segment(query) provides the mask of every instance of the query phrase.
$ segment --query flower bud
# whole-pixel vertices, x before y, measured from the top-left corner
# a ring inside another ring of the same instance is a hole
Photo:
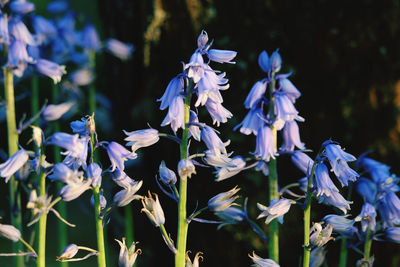
[[[12,225],[10,225],[0,224],[0,235],[15,242],[16,242],[21,238],[21,234],[19,230]]]
[[[43,140],[43,131],[39,127],[31,125],[32,131],[33,131],[32,135],[32,139],[36,145],[37,147],[41,147]]]
[[[86,125],[85,125],[90,134],[94,134],[96,131],[94,116],[94,113],[86,119]]]
[[[165,163],[166,162],[162,161],[159,167],[159,171],[160,179],[165,185],[171,185],[176,183],[177,181],[176,175],[171,169],[167,168]]]
[[[70,244],[65,247],[60,256],[57,257],[57,260],[71,259],[72,258],[76,255],[79,249],[77,245],[75,244]]]
[[[273,72],[279,72],[280,68],[281,70],[282,59],[278,51],[279,50],[277,50],[272,53],[269,63],[270,63],[270,68],[272,71]]]
[[[207,44],[208,40],[208,35],[206,31],[202,30],[201,34],[198,36],[197,43],[198,47],[203,47]]]

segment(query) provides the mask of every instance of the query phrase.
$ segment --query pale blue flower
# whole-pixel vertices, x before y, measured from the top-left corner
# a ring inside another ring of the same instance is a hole
[[[125,167],[124,162],[125,161],[129,159],[133,159],[138,158],[136,154],[129,151],[121,145],[115,142],[111,142],[107,145],[106,150],[112,165],[111,167],[111,171],[113,171],[117,168],[121,171],[123,171]]]
[[[101,47],[100,42],[100,40],[96,29],[93,24],[87,22],[82,32],[82,43],[84,48],[87,49],[93,50],[97,52],[100,48]]]
[[[261,52],[258,58],[258,63],[260,67],[264,72],[268,73],[270,68],[269,59],[268,53],[265,50]]]
[[[99,187],[101,186],[102,178],[102,170],[98,164],[96,163],[92,163],[87,167],[86,174],[88,179],[92,179],[92,186],[95,187]]]
[[[234,130],[240,126],[241,126],[240,131],[242,133],[246,135],[248,135],[252,134],[257,135],[258,131],[265,123],[265,117],[261,108],[255,108],[250,110],[246,116],[240,124],[236,126]]]
[[[232,203],[239,197],[234,195],[240,190],[240,188],[234,187],[234,188],[226,192],[221,193],[211,198],[208,202],[208,207],[210,211],[215,212],[220,212],[236,204]]]
[[[264,97],[265,91],[266,93],[267,85],[268,83],[265,81],[257,81],[253,86],[245,100],[244,105],[247,109],[252,109],[257,106],[257,105]]]
[[[256,149],[254,153],[257,157],[259,157],[263,160],[268,162],[269,161],[271,157],[275,160],[276,153],[274,149],[274,144],[273,139],[272,132],[269,126],[264,126],[259,129],[256,140]]]
[[[182,93],[184,88],[184,81],[181,75],[177,75],[179,76],[174,77],[169,83],[163,95],[160,99],[157,99],[157,101],[161,101],[160,108],[160,110],[163,110],[170,106],[174,98]]]
[[[240,223],[246,220],[247,218],[247,214],[242,210],[231,206],[222,211],[216,212],[215,213],[216,217],[217,216],[221,219],[226,223],[231,224],[235,224]]]
[[[52,121],[57,120],[60,118],[70,110],[75,104],[75,102],[64,102],[66,103],[56,104],[51,104],[46,106],[42,113],[43,118],[47,121]]]
[[[28,154],[24,149],[20,149],[15,153],[6,161],[4,163],[0,164],[0,176],[4,178],[5,178],[5,182],[7,183],[11,176],[15,174],[20,168],[22,168],[29,158]]]
[[[15,0],[10,3],[10,9],[14,12],[20,14],[25,14],[33,11],[34,9],[35,11],[35,6],[33,3],[25,1],[26,0]]]
[[[296,99],[300,97],[302,95],[289,79],[285,78],[281,78],[283,79],[279,79],[280,91],[286,94],[291,100],[294,103]]]
[[[252,257],[250,254],[249,256],[253,262],[254,264],[251,266],[258,267],[277,267],[281,266],[274,261],[275,260],[269,259],[264,259],[260,257],[253,252],[253,253]]]
[[[131,149],[134,154],[137,149],[144,147],[147,147],[152,145],[158,142],[159,139],[158,130],[154,129],[141,129],[143,130],[131,131],[133,132],[128,132],[124,130],[122,131],[128,136],[124,140],[129,142],[125,145],[127,146],[131,146]]]
[[[33,63],[34,59],[28,55],[26,47],[26,45],[23,41],[19,40],[12,40],[10,47],[9,45],[8,56],[8,61],[6,65],[6,67],[10,67],[13,71],[14,74],[18,77],[22,77],[23,74],[26,68],[28,63]]]
[[[68,157],[79,160],[79,165],[86,165],[86,161],[88,148],[88,138],[79,138],[78,134],[73,135],[61,132],[55,132],[50,138],[48,144],[56,145],[65,149],[66,151],[62,153]]]
[[[120,246],[119,258],[118,263],[119,267],[132,267],[136,261],[137,255],[141,253],[140,248],[135,251],[136,245],[135,241],[134,243],[133,241],[129,249],[125,243],[125,239],[123,236],[122,241],[122,242],[116,239],[115,239],[118,243]]]
[[[362,211],[361,212],[354,220],[357,221],[361,221],[361,228],[364,233],[365,231],[366,233],[367,229],[372,229],[370,230],[375,231],[376,223],[376,216],[377,214],[374,206],[368,203],[364,203],[362,207]]]
[[[218,154],[227,154],[226,148],[230,143],[229,139],[227,142],[223,143],[216,133],[211,127],[205,126],[201,131],[201,138],[206,145],[207,147],[210,151],[215,151],[217,155]]]
[[[0,14],[0,43],[2,43],[8,45],[10,41],[9,33],[8,28],[8,24],[6,19],[5,18],[4,14]]]
[[[323,218],[323,221],[333,226],[333,230],[338,233],[345,236],[353,236],[353,234],[357,232],[357,228],[353,226],[355,221],[353,220],[348,219],[344,216],[335,215],[331,214],[333,215],[328,215]]]
[[[244,169],[246,165],[246,163],[242,157],[240,156],[236,156],[232,158],[232,160],[227,165],[222,167],[223,168],[217,168],[215,181],[217,181],[218,182],[234,176]]]
[[[286,122],[282,132],[283,139],[283,143],[280,149],[286,151],[293,151],[296,146],[299,149],[304,150],[305,148],[304,142],[303,144],[300,139],[299,128],[296,122],[296,121],[293,120],[291,121]]]
[[[384,227],[393,226],[399,224],[400,224],[400,200],[396,194],[394,192],[390,191],[385,191],[380,193],[377,200],[377,207],[379,212],[381,216]]]
[[[345,215],[349,209],[350,211],[350,205],[352,202],[346,200],[339,192],[335,191],[330,191],[330,194],[328,195],[324,194],[319,197],[319,203],[324,203],[322,204],[333,206],[339,209],[340,209]]]
[[[44,59],[38,59],[35,65],[35,69],[40,73],[53,79],[54,83],[55,84],[56,84],[61,81],[62,75],[66,73],[65,69],[65,65],[60,65],[54,62]]]
[[[186,179],[186,177],[192,178],[191,177],[191,175],[196,173],[195,167],[193,163],[190,159],[181,159],[178,164],[178,173],[181,179]]]
[[[236,51],[226,50],[215,49],[211,49],[206,52],[207,57],[212,61],[220,63],[229,63],[234,64],[236,63],[231,61],[231,60],[236,57],[237,53]]]
[[[35,46],[33,45],[38,45],[35,39],[29,31],[25,24],[17,17],[12,17],[14,18],[9,21],[9,31],[12,36],[17,40],[21,41],[25,44]]]
[[[358,179],[355,185],[355,188],[359,195],[363,198],[364,202],[369,202],[367,203],[373,204],[375,201],[377,195],[378,189],[376,184],[372,181],[366,178],[363,178],[363,177]]]
[[[165,222],[165,218],[163,210],[159,201],[158,196],[157,194],[153,193],[154,197],[154,199],[149,191],[149,196],[144,196],[142,199],[143,208],[142,208],[141,212],[145,212],[148,217],[153,224],[154,226],[159,227],[159,226],[164,224]]]
[[[73,132],[79,134],[81,136],[88,136],[89,134],[89,132],[86,126],[86,120],[85,118],[81,118],[81,120],[73,121],[70,124],[70,126]]]
[[[214,150],[208,150],[204,152],[206,156],[204,157],[203,158],[203,159],[207,164],[211,166],[223,168],[227,168],[228,166],[235,167],[229,163],[233,160],[230,157],[229,159],[229,155],[225,154],[216,153],[216,151]]]
[[[272,200],[269,207],[267,207],[259,203],[257,203],[257,207],[263,212],[256,218],[259,219],[265,217],[266,217],[265,224],[268,224],[273,220],[277,218],[278,222],[282,224],[283,222],[283,217],[289,210],[291,205],[291,201],[288,199],[282,198],[278,200],[274,199]]]
[[[299,112],[297,111],[289,97],[286,94],[278,92],[275,95],[274,108],[275,110],[276,120],[280,119],[286,122],[289,121],[296,120],[300,121],[304,121],[304,119],[298,115]]]
[[[213,120],[213,124],[215,124],[219,127],[220,123],[226,123],[228,118],[230,118],[234,115],[231,112],[224,107],[223,107],[221,103],[215,102],[209,98],[206,103],[205,106],[207,109],[210,115]]]
[[[51,21],[41,16],[36,15],[32,17],[32,19],[33,27],[37,38],[37,42],[39,45],[42,44],[47,44],[51,41],[55,39],[57,36],[57,29],[54,23]]]
[[[122,60],[128,60],[131,56],[135,49],[133,45],[125,43],[122,42],[116,39],[110,39],[106,40],[105,46],[106,50],[116,57]]]
[[[136,194],[137,192],[141,187],[143,183],[143,181],[135,181],[131,179],[131,184],[127,187],[116,193],[113,198],[113,202],[119,207],[122,207],[128,205],[131,201],[135,200],[142,199],[142,196]]]
[[[184,121],[184,103],[183,96],[179,95],[175,97],[174,97],[171,102],[169,106],[168,113],[164,119],[161,125],[161,126],[165,126],[170,124],[172,129],[175,133],[180,128],[184,129],[185,128]]]
[[[281,68],[282,60],[282,59],[278,51],[280,49],[277,49],[277,50],[273,52],[269,60],[270,70],[273,72],[279,72]]]
[[[318,197],[327,197],[331,196],[333,192],[339,192],[339,190],[334,184],[330,178],[329,176],[329,172],[325,164],[323,163],[318,163],[315,168],[315,173],[313,181],[314,189],[315,190],[317,194],[315,195]]]
[[[224,90],[229,88],[228,79],[224,78],[225,74],[226,73],[222,73],[218,75],[206,64],[204,68],[205,70],[203,76],[199,81],[196,86],[197,90],[197,95],[198,99],[195,103],[196,108],[200,105],[205,105],[208,99],[209,99],[217,103],[222,103],[223,101],[222,95],[220,94],[219,90]]]
[[[386,240],[396,243],[400,244],[400,227],[388,227],[385,231],[385,236]]]
[[[381,183],[389,177],[391,176],[390,171],[390,167],[387,165],[367,157],[360,157],[357,162],[358,166],[359,165],[367,171],[371,176],[375,183]]]
[[[324,247],[317,247],[312,250],[310,254],[310,267],[321,267],[325,260],[326,251]]]
[[[177,182],[177,178],[175,172],[168,168],[167,167],[164,161],[162,161],[159,167],[159,171],[160,179],[165,185],[172,185],[176,183]]]
[[[199,123],[199,120],[197,115],[194,111],[190,110],[190,117],[189,122],[190,120],[189,128],[189,132],[190,136],[192,136],[195,140],[200,141],[201,141],[201,132],[199,126],[195,125]]]
[[[312,165],[313,167],[314,162],[308,155],[300,151],[295,151],[292,155],[291,157],[292,161],[304,174],[308,175],[311,171]]]
[[[81,181],[83,173],[82,172],[78,172],[78,170],[73,170],[63,163],[58,163],[56,164],[55,164],[52,170],[52,172],[48,177],[50,180],[55,181],[61,182],[69,184],[73,184]]]
[[[82,68],[70,74],[69,77],[72,83],[79,86],[85,86],[91,84],[94,79],[94,74],[92,70],[87,68]]]
[[[59,194],[62,198],[62,200],[67,202],[73,200],[77,198],[81,195],[87,190],[89,189],[92,183],[92,179],[83,180],[82,178],[82,180],[74,182],[75,183],[70,183],[62,187]]]
[[[0,236],[2,236],[14,242],[18,242],[19,241],[21,237],[21,233],[20,232],[17,228],[12,225],[0,224]]]
[[[194,83],[198,83],[200,79],[204,76],[205,66],[207,66],[208,65],[204,63],[203,55],[199,52],[195,52],[191,57],[189,63],[185,65],[185,69],[189,68],[187,74],[189,78],[192,78]]]

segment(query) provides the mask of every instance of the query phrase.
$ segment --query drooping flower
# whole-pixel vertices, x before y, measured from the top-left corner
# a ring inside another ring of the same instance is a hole
[[[79,249],[77,245],[75,244],[70,244],[65,247],[60,256],[57,257],[57,260],[71,259],[72,258],[78,253]]]
[[[89,189],[92,183],[92,179],[88,179],[84,180],[83,179],[79,181],[75,181],[74,183],[70,183],[62,187],[59,193],[63,201],[67,201],[65,202],[71,201],[77,198],[81,195],[87,190]]]
[[[102,170],[98,164],[93,162],[94,163],[89,164],[88,168],[87,166],[86,174],[88,179],[92,179],[92,186],[95,187],[99,187],[101,186],[102,178]]]
[[[125,145],[127,146],[131,146],[132,152],[133,154],[138,149],[143,147],[147,147],[152,145],[158,142],[159,139],[158,130],[154,129],[142,129],[144,130],[140,130],[129,132],[128,132],[124,130],[122,131],[128,136],[124,140],[129,142]]]
[[[300,121],[304,121],[304,119],[298,115],[299,113],[294,106],[292,102],[288,96],[284,93],[278,92],[275,93],[274,110],[275,110],[276,120],[282,120],[286,122],[289,121],[296,120]]]
[[[357,233],[357,228],[353,226],[354,224],[354,220],[347,219],[346,216],[341,216],[332,214],[330,215],[326,215],[323,219],[326,223],[332,225],[334,231],[342,235],[347,236],[352,236],[356,231]]]
[[[123,187],[123,189],[115,194],[113,200],[115,204],[119,207],[125,206],[129,204],[131,201],[135,200],[142,199],[142,196],[136,194],[137,192],[141,187],[143,183],[143,181],[136,181],[127,176],[125,172],[116,169],[114,173],[112,175],[114,183],[115,181],[119,186]]]
[[[199,261],[202,260],[203,260],[202,253],[203,252],[197,252],[194,257],[193,262],[191,260],[189,256],[189,251],[187,252],[185,257],[186,261],[185,267],[199,267]]]
[[[106,41],[105,46],[106,50],[116,57],[122,60],[128,60],[131,56],[135,49],[133,45],[125,43],[122,42],[116,39],[111,38]]]
[[[259,129],[256,140],[256,149],[254,153],[257,157],[259,157],[263,160],[268,162],[272,156],[274,160],[276,155],[274,147],[273,137],[271,129],[269,126],[264,126]]]
[[[213,124],[215,124],[218,126],[222,123],[226,123],[228,119],[232,117],[233,115],[230,111],[223,107],[221,103],[213,101],[213,100],[209,98],[205,104],[205,106],[210,115],[213,120]]]
[[[14,18],[9,21],[9,31],[12,36],[17,40],[21,41],[25,44],[34,46],[37,45],[35,38],[32,35],[29,31],[25,24],[21,21],[19,17],[12,17]]]
[[[75,170],[70,169],[68,166],[63,163],[59,163],[55,164],[50,175],[47,176],[50,180],[55,181],[66,183],[68,184],[73,183],[79,182],[82,178],[83,173],[78,171],[77,169]]]
[[[291,100],[294,103],[296,99],[300,97],[301,95],[300,91],[296,88],[290,80],[286,78],[281,78],[283,79],[279,79],[279,81],[280,91],[286,94]]]
[[[277,199],[272,200],[270,205],[271,206],[267,207],[259,203],[257,203],[257,207],[263,212],[256,218],[259,219],[265,217],[266,217],[265,223],[268,224],[274,219],[277,218],[282,225],[283,221],[283,215],[287,213],[289,210],[291,205],[291,201],[288,199],[282,198],[278,200],[275,200]]]
[[[400,228],[398,227],[388,227],[385,231],[385,236],[386,240],[396,243],[400,244]]]
[[[175,132],[180,128],[184,129],[185,128],[184,121],[184,102],[183,97],[184,96],[178,95],[174,97],[169,105],[169,107],[168,112],[161,125],[161,126],[165,126],[170,124],[173,131]]]
[[[75,161],[73,160],[78,160],[77,164],[80,165],[86,166],[86,162],[88,147],[88,138],[80,138],[78,134],[73,135],[61,132],[55,132],[50,138],[48,144],[56,145],[65,149],[66,151],[61,153],[68,157],[63,161],[68,165],[74,165]]]
[[[248,95],[244,103],[244,106],[248,109],[254,109],[257,105],[262,98],[263,100],[264,95],[266,91],[267,85],[268,83],[265,81],[257,81],[253,86]]]
[[[191,178],[191,175],[196,173],[195,167],[193,163],[190,159],[183,159],[179,161],[178,166],[178,173],[181,179],[186,179],[186,177]]]
[[[313,167],[314,162],[308,155],[300,151],[295,151],[292,155],[291,157],[292,161],[304,174],[308,175],[311,171],[312,165]]]
[[[140,212],[145,212],[148,217],[153,224],[154,226],[158,227],[166,222],[165,221],[164,213],[160,204],[158,197],[158,195],[154,193],[153,194],[155,198],[153,198],[151,193],[149,191],[149,195],[148,197],[144,196],[142,199],[143,208]]]
[[[100,42],[100,40],[96,29],[93,24],[89,23],[86,23],[82,33],[82,42],[83,46],[85,49],[89,49],[97,52],[101,47]]]
[[[94,79],[94,74],[92,70],[88,68],[83,68],[72,72],[69,76],[69,78],[73,84],[80,86],[85,86],[91,84]]]
[[[15,174],[19,169],[23,167],[24,164],[28,161],[29,157],[28,153],[23,149],[20,149],[15,153],[6,161],[4,163],[0,164],[0,176],[4,178],[5,178],[6,183],[7,183],[11,176]]]
[[[198,141],[201,141],[201,133],[200,128],[195,124],[199,123],[199,120],[197,115],[194,111],[190,110],[189,129],[190,136],[193,136],[194,139]]]
[[[216,217],[217,216],[224,221],[225,224],[237,224],[242,222],[246,220],[247,218],[247,213],[242,210],[238,208],[232,206],[218,212],[215,212]]]
[[[51,104],[46,106],[42,113],[43,118],[48,121],[54,121],[59,119],[60,118],[72,108],[75,104],[75,102],[64,102],[66,103],[56,104]]]
[[[251,266],[258,267],[279,267],[280,265],[276,263],[276,262],[271,259],[264,259],[255,254],[255,252],[253,252],[253,255],[249,255],[254,264]]]
[[[33,3],[25,1],[26,0],[15,0],[10,3],[10,9],[14,12],[20,14],[25,14],[31,12],[35,9],[35,5]]]
[[[321,247],[317,247],[312,250],[310,254],[310,267],[321,267],[325,260],[326,251],[324,247],[323,246]]]
[[[122,237],[122,242],[116,239],[115,239],[118,243],[120,245],[120,249],[118,263],[119,267],[132,267],[136,261],[137,255],[141,254],[141,250],[139,249],[135,250],[136,248],[136,243],[132,242],[131,246],[128,248],[125,242],[125,237]]]
[[[322,203],[328,205],[333,206],[339,209],[340,209],[345,215],[349,209],[350,211],[350,205],[352,202],[346,200],[340,193],[335,191],[331,191],[329,196],[324,194],[319,197],[319,203]]]
[[[10,45],[9,47],[8,54],[8,61],[6,65],[6,67],[8,67],[12,69],[14,74],[18,77],[22,77],[23,74],[26,68],[28,63],[33,63],[34,59],[28,55],[26,47],[26,45],[23,41],[19,40],[13,40]]]
[[[397,195],[393,192],[388,190],[380,193],[377,199],[377,207],[382,219],[383,225],[384,227],[393,226],[399,224],[400,224],[400,200]]]
[[[246,163],[242,157],[240,156],[234,156],[230,162],[224,166],[220,168],[217,168],[216,175],[216,181],[218,182],[224,180],[233,176],[237,174],[245,168]]]
[[[62,75],[66,73],[64,65],[60,65],[51,61],[44,59],[38,59],[36,62],[35,67],[38,72],[53,79],[54,83],[55,84],[56,84],[61,81]]]
[[[182,75],[177,75],[179,76],[174,77],[169,83],[163,95],[160,99],[156,100],[161,102],[160,106],[160,110],[165,110],[171,103],[174,98],[182,93],[184,88],[184,81]]]
[[[230,143],[229,139],[227,142],[223,143],[216,133],[211,127],[205,126],[201,131],[201,138],[206,145],[209,150],[211,151],[215,151],[216,154],[227,154],[226,148]]]
[[[389,177],[391,176],[390,171],[390,167],[387,165],[372,159],[364,156],[360,156],[360,157],[357,161],[357,165],[361,166],[361,167],[369,173],[376,184],[380,184],[381,183]]]
[[[296,122],[295,120],[286,122],[282,132],[283,138],[283,143],[280,149],[286,151],[293,151],[295,147],[296,147],[302,150],[306,148],[305,147],[304,143],[302,143],[300,139],[299,128]]]
[[[372,181],[366,178],[360,177],[362,178],[357,179],[357,181],[355,185],[356,190],[363,199],[364,201],[369,203],[372,204],[374,203],[377,195],[378,189],[376,184]]]
[[[314,187],[317,194],[315,195],[318,197],[327,197],[331,196],[334,192],[339,192],[339,190],[333,183],[329,176],[329,172],[325,164],[321,162],[316,165],[315,170],[315,177],[313,180]]]
[[[362,231],[366,233],[367,229],[372,229],[370,230],[375,231],[376,221],[376,216],[377,214],[374,206],[368,203],[364,203],[363,207],[362,205],[362,210],[360,214],[353,220],[357,221],[361,221]]]
[[[159,167],[159,171],[160,179],[165,185],[172,185],[176,183],[177,182],[177,178],[175,172],[168,168],[167,167],[164,161],[162,161]]]
[[[220,63],[229,63],[234,64],[236,63],[231,61],[231,60],[236,57],[237,53],[236,51],[226,50],[215,49],[211,49],[206,52],[207,57],[212,61]]]
[[[219,212],[224,210],[235,204],[233,202],[239,197],[234,195],[240,190],[240,188],[234,187],[234,188],[226,192],[221,193],[211,198],[208,202],[208,207],[210,211],[215,212]]]
[[[111,171],[113,171],[117,168],[121,171],[123,171],[125,167],[124,162],[125,161],[129,159],[133,159],[137,158],[137,155],[129,151],[121,145],[115,142],[111,142],[106,146],[107,153],[111,162]]]
[[[264,126],[265,122],[265,117],[263,113],[261,108],[255,108],[250,110],[241,123],[235,127],[235,131],[239,126],[241,126],[240,131],[243,134],[248,135],[252,134],[257,135],[260,128]]]
[[[33,27],[35,31],[35,33],[37,37],[37,41],[39,45],[43,44],[47,44],[51,41],[57,37],[57,29],[55,25],[52,21],[48,20],[41,16],[36,15],[32,17],[32,19]]]

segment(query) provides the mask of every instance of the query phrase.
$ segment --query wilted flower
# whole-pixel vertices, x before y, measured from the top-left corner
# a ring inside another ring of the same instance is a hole
[[[159,139],[158,130],[154,129],[142,129],[144,130],[140,130],[129,132],[123,130],[126,135],[129,136],[124,139],[126,141],[130,141],[125,145],[127,146],[131,146],[132,151],[134,154],[136,150],[142,147],[147,147],[152,145],[158,142]]]
[[[196,173],[195,167],[193,163],[190,159],[183,159],[179,161],[178,166],[178,172],[181,179],[186,179],[186,177],[192,178],[191,177],[191,175]]]
[[[29,158],[28,154],[24,149],[20,149],[15,153],[6,161],[4,163],[0,164],[0,176],[4,178],[7,183],[11,176],[15,173],[27,162]]]
[[[253,255],[249,255],[254,264],[251,266],[258,267],[279,267],[280,265],[276,263],[276,262],[271,259],[264,259],[255,254],[255,252],[253,252]]]
[[[215,212],[223,211],[224,210],[235,204],[233,202],[239,197],[237,196],[233,196],[241,189],[236,187],[226,192],[221,193],[215,196],[208,201],[208,207],[210,211]]]
[[[144,196],[142,199],[143,208],[142,208],[141,212],[145,212],[148,217],[153,224],[154,226],[159,227],[159,226],[164,224],[165,220],[164,213],[159,201],[158,196],[157,194],[153,193],[153,194],[155,198],[154,200],[149,190],[149,193],[148,191],[149,197]]]
[[[0,236],[2,236],[14,242],[18,242],[21,237],[21,234],[19,230],[15,227],[12,225],[0,224]]]
[[[44,140],[44,136],[43,131],[38,127],[33,125],[29,126],[32,128],[32,138],[31,140],[35,143],[37,147],[41,147]]]
[[[321,224],[319,223],[314,223],[310,230],[310,240],[311,244],[316,245],[314,246],[320,247],[324,246],[329,240],[334,239],[331,235],[332,234],[333,226],[329,224],[327,225],[323,228]]]
[[[137,255],[141,253],[141,252],[140,248],[135,251],[136,246],[136,242],[132,242],[131,246],[128,248],[125,243],[125,237],[122,237],[122,242],[116,239],[115,239],[118,243],[120,245],[119,262],[118,260],[119,267],[132,267],[136,261]]]
[[[291,201],[288,199],[282,198],[278,200],[274,199],[273,199],[269,207],[267,207],[259,203],[257,203],[257,207],[263,212],[256,218],[259,219],[265,217],[266,217],[265,224],[269,224],[273,219],[278,218],[278,220],[282,225],[283,221],[283,215],[287,213],[289,210],[291,205]]]
[[[203,260],[202,253],[203,252],[200,252],[196,253],[194,258],[193,261],[193,263],[190,259],[189,254],[189,250],[186,254],[186,262],[185,267],[199,267],[199,262]]]
[[[119,207],[122,207],[128,205],[131,201],[135,200],[142,199],[142,196],[136,194],[137,192],[141,187],[143,183],[143,181],[135,181],[131,179],[130,185],[126,187],[122,190],[116,193],[113,199],[114,203]]]

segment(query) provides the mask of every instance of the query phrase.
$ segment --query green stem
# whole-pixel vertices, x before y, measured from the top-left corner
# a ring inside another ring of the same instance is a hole
[[[31,247],[33,246],[29,246],[31,245],[23,239],[21,238],[18,240],[23,244],[33,253],[35,254],[33,255],[37,255],[36,251]]]
[[[174,247],[173,241],[170,238],[165,228],[164,224],[162,224],[159,226],[161,234],[163,235],[165,240],[170,244],[167,245],[171,248]]]
[[[39,104],[40,106],[39,99],[40,99],[39,94],[39,80],[37,76],[33,76],[31,79],[31,88],[32,92],[31,105],[31,112],[32,116],[33,116],[39,112]],[[39,121],[37,120],[35,120],[32,125],[39,126]]]
[[[94,82],[92,82],[92,83],[89,87],[89,113],[90,115],[96,112],[96,88],[94,84]],[[91,50],[89,55],[90,61],[90,68],[94,71],[95,71],[96,63],[96,55],[94,50]]]
[[[62,222],[59,219],[57,223],[58,237],[58,247],[59,251],[63,251],[63,250],[68,244],[68,240],[67,225]],[[67,209],[65,201],[60,201],[57,206],[58,211],[63,218],[67,219]],[[60,151],[61,153],[60,146],[53,146],[54,159],[54,163],[58,163],[62,161]],[[57,85],[53,83],[52,86],[52,100],[53,104],[56,104],[59,91]],[[60,132],[60,125],[58,120],[56,120],[53,125],[54,127],[54,132]],[[61,267],[68,267],[70,263],[61,261],[60,264]],[[57,191],[60,191],[64,184],[60,182],[57,185]]]
[[[278,221],[275,219],[269,223],[269,243],[268,241],[269,258],[273,260],[277,263],[279,263],[279,228]],[[271,203],[273,199],[279,200],[278,184],[277,163],[276,159],[271,158],[268,163],[269,173],[268,179],[269,191],[269,203]],[[274,103],[275,100],[273,94],[275,90],[275,84],[274,73],[271,74],[270,93],[269,115],[272,120],[275,120]],[[272,133],[273,137],[274,149],[274,153],[277,152],[277,129],[272,125],[270,126]]]
[[[307,193],[304,211],[304,241],[303,245],[304,249],[303,256],[303,267],[307,267],[309,266],[310,258],[310,221],[311,213],[312,191],[312,183],[315,170],[318,161],[314,161],[310,175],[308,178]],[[318,152],[317,158],[319,157],[319,153]]]
[[[187,192],[187,177],[180,177],[179,191],[178,212],[178,221],[177,252],[175,255],[175,267],[185,267],[186,261],[185,263],[186,249],[187,237],[188,225],[186,212]],[[180,156],[181,160],[188,157],[187,149],[188,145],[188,134],[189,130],[188,126],[190,115],[191,91],[188,87],[188,93],[185,98],[184,109],[184,123],[185,127],[183,130],[182,137],[180,145]]]
[[[364,248],[364,260],[368,261],[370,257],[370,253],[372,244],[371,231],[370,227],[369,229],[368,227],[365,239]]]
[[[98,266],[101,267],[105,267],[106,265],[105,253],[104,234],[102,222],[102,220],[100,216],[101,211],[100,198],[100,187],[94,187],[93,189],[93,193],[94,201],[96,230],[97,237],[98,257]]]
[[[347,263],[348,252],[347,247],[347,238],[343,237],[341,241],[340,255],[339,262],[339,267],[346,267]],[[351,199],[352,191],[352,185],[349,185],[348,189],[347,200],[349,200]]]
[[[39,227],[38,252],[37,267],[45,267],[45,260],[46,234],[47,214],[45,211],[41,216],[39,220]],[[40,196],[42,196],[46,197],[46,173],[40,167]],[[45,155],[42,146],[41,150],[40,161],[41,165],[43,164],[45,159]]]
[[[3,68],[4,80],[4,84],[6,103],[7,132],[8,136],[8,148],[9,156],[11,156],[18,151],[18,135],[16,129],[15,99],[14,96],[13,71],[8,67]],[[20,195],[18,191],[18,181],[15,180],[13,175],[9,182],[10,200],[10,204],[11,222],[14,226],[22,232],[21,202]],[[15,257],[15,266],[20,267],[24,267],[24,261],[23,257]],[[22,251],[22,243],[13,243],[13,251],[16,252]],[[7,56],[8,52],[8,49],[6,45],[4,45],[4,52]]]
[[[133,216],[131,208],[128,204],[124,207],[125,215],[124,213],[125,221],[125,226],[126,240],[127,244],[131,244],[134,240],[133,225]]]

